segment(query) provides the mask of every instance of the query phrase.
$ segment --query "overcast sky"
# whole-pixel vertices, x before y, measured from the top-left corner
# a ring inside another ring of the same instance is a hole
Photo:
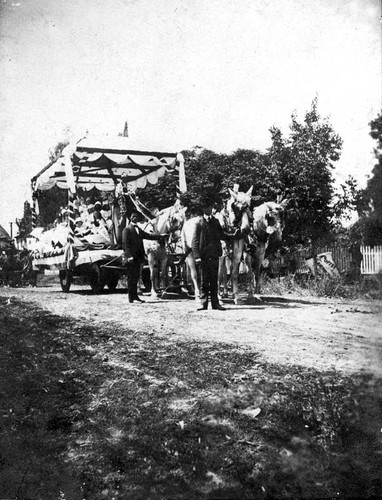
[[[381,111],[381,0],[19,0],[0,0],[0,224],[9,232],[9,223],[22,216],[24,200],[30,198],[30,178],[48,163],[48,150],[65,137],[65,130],[69,128],[74,134],[91,133],[117,135],[128,120],[131,144],[145,142],[151,147],[177,151],[198,145],[220,152],[231,152],[239,148],[266,150],[270,145],[269,127],[276,124],[287,134],[293,111],[302,119],[317,94],[319,115],[327,117],[344,142],[342,158],[336,169],[336,177],[342,179],[352,173],[363,188],[374,164],[373,153],[374,142],[369,136],[369,122]]]

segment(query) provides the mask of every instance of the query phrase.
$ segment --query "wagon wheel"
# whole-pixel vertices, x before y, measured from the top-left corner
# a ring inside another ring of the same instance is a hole
[[[68,270],[60,270],[59,273],[60,284],[63,291],[67,293],[70,289],[70,287],[73,281],[73,275],[72,271]]]
[[[93,292],[93,293],[97,294],[101,293],[104,288],[105,284],[105,274],[103,270],[98,263],[94,263],[91,268],[91,271],[89,276],[89,280],[91,288]]]
[[[116,273],[111,272],[111,273],[108,274],[106,278],[106,284],[109,290],[114,292],[118,284],[119,279],[119,275]]]

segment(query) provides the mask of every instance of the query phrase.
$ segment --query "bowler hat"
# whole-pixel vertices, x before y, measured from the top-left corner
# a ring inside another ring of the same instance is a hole
[[[215,199],[214,201],[213,197],[207,195],[201,198],[201,205],[202,207],[206,207],[213,206],[215,202]]]

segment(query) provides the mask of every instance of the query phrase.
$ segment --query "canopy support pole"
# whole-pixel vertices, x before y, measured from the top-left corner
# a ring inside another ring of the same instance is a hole
[[[33,186],[32,188],[32,201],[31,214],[32,222],[31,220],[32,226],[32,230],[37,227],[37,197],[36,193],[33,189]]]
[[[74,244],[74,231],[75,227],[74,216],[74,203],[75,193],[73,193],[69,188],[68,190],[68,201],[69,223],[69,228],[67,242],[69,244]]]
[[[182,193],[186,193],[187,191],[186,179],[185,174],[184,162],[184,158],[182,154],[178,152],[176,159],[176,167],[175,167],[178,173],[178,179],[177,192],[176,194],[178,199],[180,199]]]

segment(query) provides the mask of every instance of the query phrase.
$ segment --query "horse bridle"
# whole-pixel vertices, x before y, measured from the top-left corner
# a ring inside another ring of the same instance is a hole
[[[174,221],[178,219],[177,218],[174,213],[172,213],[169,215],[168,222],[168,231],[169,233],[168,246],[172,243],[176,243],[179,239],[179,237],[176,239],[175,240],[174,235],[178,229],[176,229]]]
[[[244,203],[240,208],[237,205],[234,201],[231,205],[232,209],[234,213],[234,219],[233,223],[234,227],[238,227],[241,222],[243,214],[248,211],[248,216],[250,216],[250,212],[248,203]]]
[[[176,218],[173,213],[170,213],[166,223],[168,225],[168,229],[169,237],[167,243],[167,248],[172,243],[176,242],[178,240],[173,240],[172,238],[173,234],[176,230],[172,229],[174,228],[174,224],[172,223],[173,219],[177,219]],[[158,221],[159,217],[159,215],[152,219],[147,219],[146,224],[143,228],[144,232],[150,225],[155,231],[155,221]]]

